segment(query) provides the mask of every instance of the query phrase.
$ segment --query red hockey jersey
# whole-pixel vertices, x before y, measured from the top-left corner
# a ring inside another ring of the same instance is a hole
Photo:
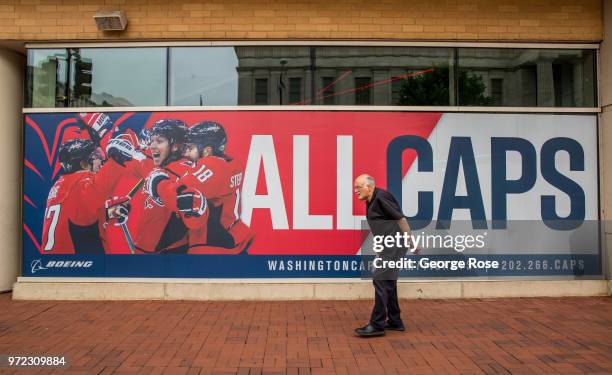
[[[98,174],[84,170],[61,176],[52,187],[49,192],[44,218],[41,252],[51,254],[98,253],[104,253],[104,241],[99,228],[100,218],[104,216],[104,201],[112,191],[120,176],[111,165],[113,161],[103,165]]]
[[[163,170],[170,178],[161,182],[157,189],[162,199],[155,199],[143,191],[146,196],[144,202],[144,209],[137,230],[135,244],[136,249],[144,253],[183,253],[187,251],[189,230],[184,219],[178,213],[176,206],[176,191],[171,199],[161,193],[162,186],[175,184],[180,178],[192,172],[194,163],[183,159],[171,163],[163,168],[152,168],[151,173]],[[192,219],[192,225],[199,228],[205,228],[208,213],[206,212],[202,216]],[[194,241],[196,235],[203,236],[198,240],[204,240],[206,232],[191,234]],[[138,173],[143,174],[147,167],[141,164],[142,169]]]
[[[183,217],[183,221],[189,229],[189,253],[221,253],[228,254],[240,252],[247,246],[253,236],[249,228],[240,219],[240,190],[242,185],[243,169],[240,164],[234,160],[228,160],[214,156],[209,156],[199,160],[178,179],[161,183],[158,190],[163,200],[169,202],[169,206],[176,212],[176,192],[178,187],[183,185],[201,192],[207,201],[207,217],[205,221],[201,218]]]

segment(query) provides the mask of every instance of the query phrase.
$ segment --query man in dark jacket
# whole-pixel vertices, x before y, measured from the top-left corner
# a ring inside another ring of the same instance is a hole
[[[366,201],[366,217],[373,236],[391,236],[395,237],[396,233],[406,233],[409,237],[411,232],[407,221],[398,203],[391,193],[376,187],[374,179],[370,176],[365,174],[360,176],[355,180],[354,187],[358,199]],[[363,337],[378,336],[384,335],[386,330],[404,331],[405,327],[400,316],[400,311],[397,293],[397,281],[399,270],[394,268],[383,267],[374,268],[373,277],[373,282],[375,290],[375,303],[369,324],[355,330],[356,334]],[[386,247],[376,256],[387,261],[397,261],[406,255],[407,247],[396,245],[391,247]],[[418,251],[414,248],[410,251],[414,254]]]

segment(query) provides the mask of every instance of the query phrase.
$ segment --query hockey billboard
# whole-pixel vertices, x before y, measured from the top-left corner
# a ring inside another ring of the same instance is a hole
[[[358,277],[371,266],[361,255],[372,240],[364,220],[365,204],[354,196],[353,178],[366,172],[395,196],[415,233],[469,234],[483,236],[483,247],[463,248],[423,242],[414,266],[403,274],[408,277],[600,275],[596,115],[502,114],[328,111],[185,111],[181,112],[31,113],[24,118],[23,221],[23,276],[233,278]],[[483,265],[498,264],[471,272],[433,266],[459,260]]]

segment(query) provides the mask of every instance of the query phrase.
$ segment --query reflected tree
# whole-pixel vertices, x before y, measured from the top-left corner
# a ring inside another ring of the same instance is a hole
[[[401,85],[399,93],[398,105],[415,106],[447,106],[450,104],[449,77],[449,65],[433,66],[433,71],[417,75],[403,79]],[[494,98],[485,95],[486,86],[481,76],[469,74],[465,71],[460,71],[458,80],[459,86],[460,105],[479,106],[490,106],[495,104]]]

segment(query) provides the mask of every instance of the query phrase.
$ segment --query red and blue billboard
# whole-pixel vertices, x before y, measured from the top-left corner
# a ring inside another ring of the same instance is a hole
[[[66,277],[244,278],[301,278],[360,277],[369,266],[362,254],[370,236],[364,220],[365,206],[353,193],[353,179],[364,172],[373,176],[377,185],[390,191],[399,202],[415,233],[477,231],[489,238],[484,248],[459,250],[441,246],[423,247],[417,259],[442,260],[471,258],[498,261],[501,267],[472,272],[424,267],[404,273],[406,277],[600,275],[596,115],[435,113],[359,111],[183,111],[175,112],[33,113],[24,116],[23,214],[23,276]]]

